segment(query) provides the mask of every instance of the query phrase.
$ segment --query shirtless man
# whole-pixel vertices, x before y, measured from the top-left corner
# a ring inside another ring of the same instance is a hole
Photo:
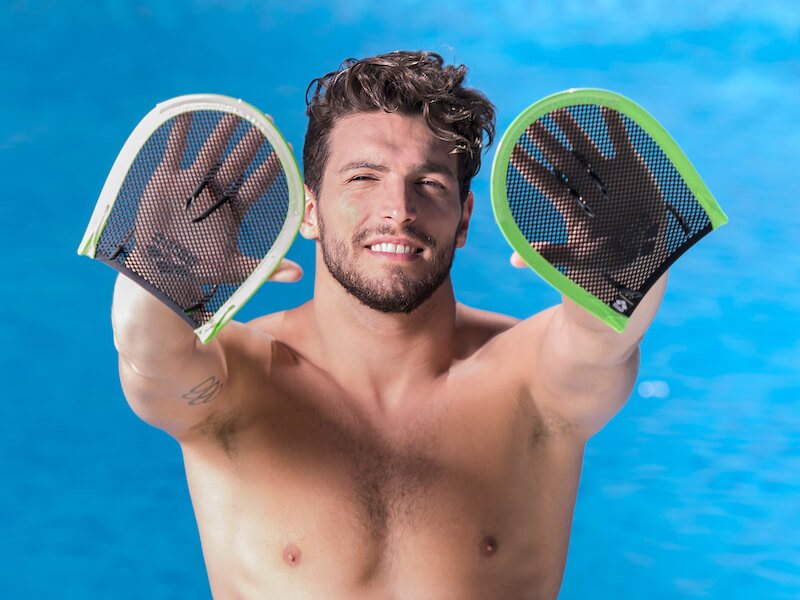
[[[117,279],[112,317],[124,392],[135,413],[180,442],[212,591],[216,599],[554,599],[561,585],[585,442],[621,408],[632,390],[639,362],[639,343],[663,296],[665,277],[650,291],[621,335],[567,300],[524,321],[465,307],[455,301],[449,271],[455,249],[465,244],[474,200],[468,184],[479,168],[482,138],[493,131],[493,107],[480,93],[463,88],[464,68],[443,67],[439,56],[425,53],[395,53],[361,61],[320,80],[310,104],[304,159],[307,196],[301,234],[317,243],[314,298],[300,307],[242,324],[233,321],[205,347],[187,325],[152,296],[123,276]],[[272,279],[297,280],[300,267],[285,260]]]

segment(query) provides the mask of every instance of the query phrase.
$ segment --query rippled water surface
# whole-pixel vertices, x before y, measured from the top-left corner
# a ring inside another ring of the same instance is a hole
[[[796,153],[800,140],[796,99],[800,97],[800,10],[794,2],[585,1],[551,2],[418,2],[370,3],[205,1],[93,3],[11,0],[0,5],[0,115],[2,294],[7,308],[3,336],[4,417],[0,422],[0,593],[5,598],[207,598],[208,587],[177,444],[132,416],[120,393],[108,320],[113,272],[74,253],[107,172],[129,131],[156,102],[184,93],[215,92],[244,98],[272,115],[294,148],[301,149],[305,124],[303,95],[309,79],[335,68],[341,59],[402,48],[435,50],[470,67],[470,82],[496,102],[501,132],[521,110],[544,95],[572,87],[602,87],[622,93],[647,108],[678,141],[730,217],[731,223],[705,239],[675,265],[660,314],[644,342],[640,380],[628,406],[588,446],[561,598],[800,598],[800,409],[800,267]],[[468,245],[458,256],[453,274],[459,298],[466,303],[523,317],[554,303],[558,296],[534,275],[508,267],[508,251],[489,208],[488,165],[473,184],[478,202]],[[299,303],[311,295],[312,245],[300,240],[289,255],[306,266],[306,279],[298,285],[267,285],[239,315],[244,318]]]

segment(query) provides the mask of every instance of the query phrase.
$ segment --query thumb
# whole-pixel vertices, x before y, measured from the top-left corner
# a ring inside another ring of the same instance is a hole
[[[303,273],[302,268],[295,262],[284,258],[265,281],[290,282],[296,281],[301,278]],[[241,282],[251,274],[261,263],[262,259],[241,255],[228,263],[232,266],[233,280]]]
[[[523,260],[518,254],[519,253],[515,252],[510,256],[510,262],[514,267],[519,268],[523,268],[527,266],[527,265]]]
[[[303,271],[299,264],[288,259],[283,259],[268,279],[268,281],[283,282],[293,282],[298,280],[303,276]]]

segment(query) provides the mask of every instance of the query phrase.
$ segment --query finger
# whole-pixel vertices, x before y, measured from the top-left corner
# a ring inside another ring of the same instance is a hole
[[[248,130],[236,145],[225,160],[216,179],[221,189],[226,190],[238,177],[243,176],[264,141],[263,135],[256,127],[250,126]]]
[[[587,134],[575,118],[566,108],[562,108],[550,113],[552,117],[572,146],[573,152],[577,152],[586,160],[591,164],[600,162],[604,157],[592,138]]]
[[[293,282],[298,280],[303,276],[303,271],[299,264],[288,259],[283,259],[279,264],[275,271],[269,276],[268,281],[283,282]]]
[[[511,265],[517,268],[523,268],[527,266],[527,263],[521,258],[517,252],[513,252],[510,258]]]
[[[250,276],[260,264],[262,260],[261,258],[252,257],[242,254],[229,261],[228,264],[229,269],[225,278],[225,283],[240,283]],[[303,270],[297,263],[288,259],[282,259],[276,268],[266,280],[276,282],[293,282],[299,280],[303,274]]]
[[[172,118],[172,126],[167,141],[163,162],[172,170],[176,170],[180,168],[186,144],[186,137],[192,122],[192,115],[185,113]]]
[[[529,184],[540,190],[548,199],[563,193],[563,187],[559,181],[558,177],[551,171],[539,160],[530,154],[521,144],[517,144],[512,151],[510,159],[510,163],[523,177]]]
[[[537,242],[531,245],[547,262],[556,267],[565,267],[570,265],[574,259],[573,249],[570,245],[545,242]]]
[[[573,259],[572,249],[565,244],[556,244],[544,242],[536,242],[530,245],[546,260],[551,264],[557,267],[562,267],[568,265]],[[523,268],[529,266],[527,262],[515,251],[510,258],[510,263],[517,268]]]
[[[607,125],[609,138],[611,142],[617,157],[621,157],[631,152],[632,148],[628,134],[620,113],[609,108],[603,107],[603,115]]]
[[[553,167],[569,176],[576,171],[579,165],[572,155],[568,147],[561,142],[542,122],[541,118],[527,128],[525,134],[532,140],[547,162]]]
[[[537,159],[530,155],[525,148],[518,144],[512,151],[510,162],[530,184],[544,194],[547,198],[565,218],[569,216],[576,217],[579,213],[578,205],[558,176],[548,169]]]
[[[208,171],[213,165],[217,163],[229,139],[241,121],[241,118],[231,114],[226,114],[220,120],[214,129],[208,136],[199,152],[195,161],[194,165],[200,172],[204,173]]]
[[[282,166],[276,153],[274,152],[246,178],[240,189],[236,201],[231,205],[238,217],[242,219],[253,203],[257,201],[269,188],[282,171]]]

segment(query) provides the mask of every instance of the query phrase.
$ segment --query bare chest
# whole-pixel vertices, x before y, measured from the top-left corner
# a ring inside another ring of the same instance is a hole
[[[565,442],[557,427],[516,392],[488,389],[485,383],[467,378],[432,387],[427,398],[408,398],[418,408],[400,418],[379,419],[352,409],[350,399],[334,386],[304,384],[285,389],[280,403],[265,411],[226,425],[228,438],[221,453],[205,453],[195,462],[187,454],[187,470],[202,537],[214,540],[213,548],[226,548],[225,556],[240,556],[237,569],[254,559],[247,572],[262,572],[265,562],[273,573],[314,573],[314,578],[352,590],[370,582],[409,578],[447,580],[453,585],[477,585],[473,579],[481,573],[484,580],[519,581],[528,586],[544,565],[563,564],[580,464],[581,449]]]

